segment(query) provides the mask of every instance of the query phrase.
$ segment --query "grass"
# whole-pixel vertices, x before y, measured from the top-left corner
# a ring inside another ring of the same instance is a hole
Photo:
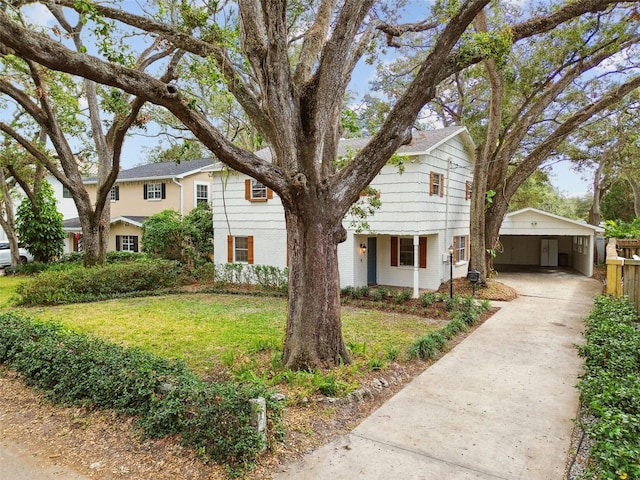
[[[9,303],[11,299],[15,294],[15,290],[17,286],[25,281],[24,277],[10,276],[0,276],[0,308],[7,308]]]
[[[49,307],[22,308],[13,310],[33,318],[59,322],[78,332],[90,333],[117,343],[139,347],[149,352],[169,358],[181,358],[198,373],[213,376],[230,374],[243,379],[260,378],[283,383],[312,384],[316,386],[321,381],[316,374],[302,375],[283,375],[282,366],[278,363],[284,335],[286,316],[286,300],[282,298],[211,294],[181,294],[163,296],[112,300],[100,302]],[[407,360],[409,347],[414,340],[437,327],[423,318],[410,315],[346,307],[342,314],[343,334],[346,344],[358,346],[353,353],[356,365],[345,367],[334,373],[344,387],[343,392],[356,388],[356,378],[359,372],[370,370],[370,363],[391,351],[396,352],[399,360]],[[16,284],[10,277],[0,277],[0,301],[9,299]],[[301,396],[312,392],[304,391]]]

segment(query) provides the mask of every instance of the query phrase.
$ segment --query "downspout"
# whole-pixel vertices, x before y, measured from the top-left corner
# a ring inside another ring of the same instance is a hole
[[[419,236],[414,234],[413,239],[414,259],[413,282],[413,298],[419,298]]]
[[[177,181],[175,177],[172,177],[172,182],[177,185],[180,189],[180,212],[181,218],[184,214],[184,211],[183,213],[184,207],[183,189],[183,185],[179,182]]]
[[[452,237],[450,240],[449,229],[449,207],[450,189],[449,191],[450,183],[450,174],[452,163],[451,158],[448,158],[447,162],[446,177],[445,198],[446,196],[445,211],[445,230],[443,246],[443,252],[448,252],[449,246],[447,243],[448,242],[452,243]],[[444,276],[441,276],[441,281],[444,282]]]

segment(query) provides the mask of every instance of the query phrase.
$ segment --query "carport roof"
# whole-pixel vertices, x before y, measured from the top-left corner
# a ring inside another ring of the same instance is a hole
[[[600,227],[588,224],[582,221],[571,219],[530,207],[506,214],[499,232],[502,235],[545,235],[555,233],[547,229],[552,226],[561,227],[564,235],[590,235],[603,233],[604,229]]]

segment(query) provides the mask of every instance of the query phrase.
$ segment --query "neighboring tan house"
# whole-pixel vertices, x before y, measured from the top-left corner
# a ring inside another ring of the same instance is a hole
[[[211,173],[214,161],[210,158],[191,161],[152,163],[121,171],[110,193],[111,205],[111,215],[110,236],[108,250],[139,252],[141,248],[141,227],[145,219],[164,210],[174,210],[185,216],[201,202],[211,203],[213,187]],[[82,251],[82,236],[78,217],[65,221],[65,230],[69,233],[70,251]],[[95,199],[97,182],[95,176],[85,179],[86,187],[92,199]]]
[[[381,208],[367,220],[371,229],[358,234],[347,215],[343,223],[348,232],[347,240],[338,247],[341,286],[385,285],[412,288],[415,296],[420,289],[435,289],[450,277],[449,248],[453,248],[453,278],[466,275],[469,256],[470,201],[474,144],[465,127],[450,127],[426,132],[415,132],[411,143],[400,148],[397,153],[405,156],[403,173],[394,165],[386,165],[370,185],[380,191]],[[213,200],[214,210],[214,247],[216,262],[233,262],[271,265],[283,268],[287,265],[286,231],[283,208],[278,196],[259,182],[243,174],[225,172],[218,163]],[[338,156],[344,156],[360,149],[367,143],[367,139],[341,140]],[[268,149],[257,154],[269,160]]]

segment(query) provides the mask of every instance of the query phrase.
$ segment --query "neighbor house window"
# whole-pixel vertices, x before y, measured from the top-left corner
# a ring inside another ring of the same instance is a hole
[[[63,198],[72,198],[72,196],[71,192],[68,187],[64,186],[62,188],[62,192]]]
[[[413,237],[391,237],[391,266],[414,266],[415,263]],[[418,268],[427,268],[427,237],[419,237],[418,252]]]
[[[454,248],[453,257],[453,262],[462,262],[468,260],[469,238],[468,236],[453,236],[453,250]]]
[[[196,206],[202,203],[209,203],[210,199],[209,192],[209,184],[205,183],[195,183],[195,204]]]
[[[444,175],[432,171],[430,174],[430,195],[436,195],[442,197],[444,194]]]
[[[245,263],[252,264],[254,263],[253,246],[253,236],[228,236],[228,263]]]
[[[110,200],[113,202],[119,200],[119,186],[115,185],[117,186],[113,186],[110,191]]]
[[[260,182],[254,179],[245,179],[245,199],[249,201],[256,202],[265,202],[273,198],[273,191]]]
[[[116,235],[116,251],[123,251],[138,252],[138,236],[128,235]]]
[[[166,198],[166,183],[149,183],[144,185],[143,192],[143,196],[145,200],[160,200]]]

